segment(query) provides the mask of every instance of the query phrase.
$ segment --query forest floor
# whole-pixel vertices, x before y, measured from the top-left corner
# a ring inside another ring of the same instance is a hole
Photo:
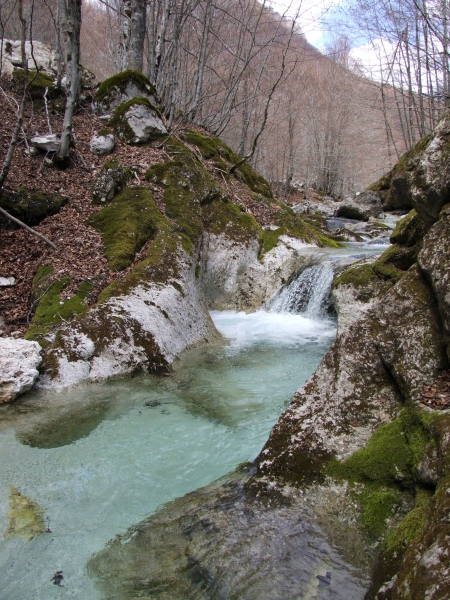
[[[27,102],[22,136],[14,154],[9,174],[4,186],[5,193],[24,188],[55,193],[68,200],[58,214],[46,218],[33,228],[56,244],[56,250],[23,229],[10,226],[0,226],[0,277],[14,278],[15,285],[0,288],[0,335],[22,337],[27,330],[35,308],[31,300],[31,287],[33,278],[39,266],[43,263],[54,266],[53,277],[57,279],[69,275],[72,283],[63,291],[68,298],[83,281],[90,280],[94,285],[87,304],[95,303],[99,292],[115,279],[124,277],[145,255],[150,240],[136,256],[132,265],[119,273],[108,269],[101,235],[87,222],[88,216],[101,208],[91,205],[93,185],[104,161],[113,156],[125,167],[131,167],[135,175],[127,185],[141,185],[150,189],[159,208],[164,213],[160,189],[145,180],[145,172],[152,164],[166,160],[168,156],[157,142],[140,146],[125,145],[117,139],[113,154],[108,157],[98,157],[90,152],[89,145],[93,133],[106,126],[94,112],[91,104],[84,104],[74,117],[73,128],[76,146],[71,151],[71,165],[63,171],[47,165],[46,154],[30,155],[25,139],[37,134],[60,133],[62,125],[61,101],[50,101],[46,112],[43,100]],[[212,161],[203,161],[206,168],[226,189],[229,199],[243,206],[263,226],[270,224],[272,216],[279,208],[276,204],[270,205],[256,201],[250,197],[248,189],[235,179],[219,180]],[[0,79],[0,93],[2,97],[2,124],[0,132],[0,164],[3,164],[16,120],[16,108],[21,93],[11,81]],[[183,128],[175,124],[172,135],[176,136]]]

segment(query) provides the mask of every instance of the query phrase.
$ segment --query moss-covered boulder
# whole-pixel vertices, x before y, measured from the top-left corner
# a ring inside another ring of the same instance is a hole
[[[92,203],[96,205],[101,205],[110,202],[116,194],[123,190],[129,180],[132,176],[131,170],[122,166],[114,157],[105,162],[96,179],[92,194],[93,198]]]
[[[156,234],[158,225],[162,219],[162,215],[156,206],[149,190],[141,187],[124,188],[126,189],[114,197],[113,202],[92,215],[89,221],[102,235],[105,246],[105,254],[110,269],[119,271],[130,265],[135,255],[142,247],[146,241]]]
[[[101,113],[112,113],[120,105],[136,97],[142,97],[147,99],[150,104],[157,106],[158,102],[156,91],[146,76],[140,72],[131,70],[127,70],[116,74],[102,82],[99,86],[96,92],[94,101],[96,110]]]
[[[368,188],[374,191],[378,191],[382,197],[384,210],[409,209],[414,208],[425,225],[428,229],[437,219],[441,209],[448,201],[448,195],[450,191],[450,169],[449,165],[450,145],[450,115],[445,115],[431,134],[423,138],[409,151],[403,156],[390,172]]]
[[[161,114],[157,107],[144,97],[135,97],[119,105],[115,111],[110,121],[110,124],[121,140],[128,144],[142,144],[158,138],[167,134],[167,130],[163,122]]]
[[[45,72],[30,70],[28,74],[28,92],[34,99],[42,98],[47,90],[47,97],[52,98],[61,93],[61,90],[57,89],[53,77]],[[13,80],[21,87],[23,87],[25,80],[25,75],[23,69],[19,68],[15,68],[13,72]]]
[[[12,192],[8,191],[3,191],[0,197],[0,206],[12,215],[26,224],[32,226],[36,225],[46,217],[58,213],[63,206],[67,203],[67,199],[56,194],[48,193],[44,191],[19,187],[16,191]],[[0,225],[6,225],[12,223],[4,218],[0,217]]]
[[[53,268],[47,265],[42,265],[38,270],[33,280],[32,291],[32,298],[35,308],[34,315],[24,339],[38,341],[43,348],[47,348],[53,339],[55,331],[61,324],[86,310],[88,298],[93,286],[91,281],[87,281],[79,285],[75,293],[68,297],[64,297],[63,293],[71,281],[69,276],[58,279],[52,278]]]

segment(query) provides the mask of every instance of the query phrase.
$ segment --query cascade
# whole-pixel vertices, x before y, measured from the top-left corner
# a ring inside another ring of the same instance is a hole
[[[289,284],[280,290],[266,305],[266,309],[271,312],[284,313],[282,312],[294,313],[298,313],[310,318],[318,318],[326,315],[329,295],[334,274],[334,269],[331,261],[325,261],[307,268],[296,278]]]

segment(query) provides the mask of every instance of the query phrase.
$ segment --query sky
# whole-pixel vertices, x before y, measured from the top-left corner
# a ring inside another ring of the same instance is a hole
[[[324,53],[325,47],[329,43],[343,31],[338,22],[344,20],[349,24],[347,9],[351,0],[267,0],[271,7],[281,15],[286,11],[288,16],[294,16],[299,11],[298,20],[307,41]],[[364,33],[354,29],[351,34],[350,41],[352,46],[351,55],[358,63],[366,75],[376,80],[380,80],[380,56],[386,61],[386,56],[392,53],[393,49],[388,40],[384,39],[375,40],[374,45],[364,38]]]

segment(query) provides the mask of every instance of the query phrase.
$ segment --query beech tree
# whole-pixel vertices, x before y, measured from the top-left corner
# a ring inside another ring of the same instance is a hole
[[[65,48],[65,64],[67,81],[66,88],[66,101],[63,125],[59,149],[55,154],[54,161],[58,166],[65,167],[68,163],[70,146],[72,142],[72,128],[73,116],[80,92],[81,80],[80,47],[81,12],[82,0],[58,0],[59,4],[59,11],[61,27],[64,36]]]

